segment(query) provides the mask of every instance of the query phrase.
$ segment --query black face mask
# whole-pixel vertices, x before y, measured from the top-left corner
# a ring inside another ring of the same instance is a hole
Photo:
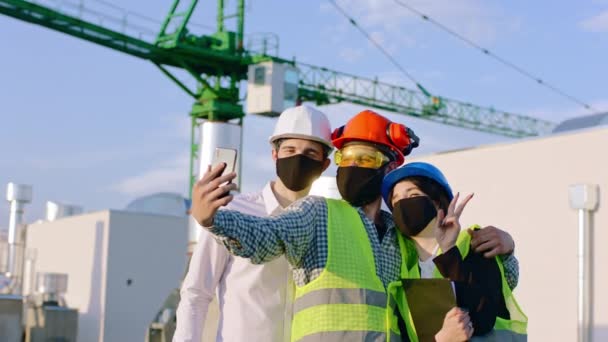
[[[437,215],[437,211],[432,201],[426,196],[418,196],[399,200],[394,206],[392,211],[394,220],[401,233],[409,237],[418,235]]]
[[[377,199],[381,193],[381,186],[384,175],[384,166],[378,169],[366,168],[353,166],[351,167],[338,167],[337,172],[337,186],[342,198],[348,202],[353,206],[362,206],[370,203]]]
[[[284,185],[291,191],[300,191],[311,185],[314,180],[320,176],[323,170],[323,161],[314,160],[302,154],[298,154],[293,156],[284,158],[277,159],[276,164],[276,171],[278,176]]]

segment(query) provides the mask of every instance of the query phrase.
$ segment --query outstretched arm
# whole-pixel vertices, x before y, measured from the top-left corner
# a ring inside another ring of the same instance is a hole
[[[281,255],[285,254],[289,262],[295,267],[300,266],[303,258],[313,241],[318,227],[326,225],[326,204],[323,198],[310,196],[294,203],[281,214],[276,216],[263,218],[229,210],[220,210],[215,216],[213,226],[206,228],[213,234],[218,236],[231,253],[238,256],[251,259],[252,263],[258,264],[268,262]]]
[[[232,254],[250,259],[254,263],[262,263],[267,262],[285,253],[289,262],[294,266],[299,266],[302,259],[314,237],[315,227],[319,225],[318,220],[325,220],[320,223],[325,227],[326,215],[318,214],[326,209],[325,200],[319,197],[312,197],[293,204],[284,214],[274,217],[262,218],[229,210],[218,210],[232,201],[232,196],[228,193],[237,187],[229,182],[237,176],[234,172],[221,176],[225,165],[219,165],[213,168],[209,167],[207,171],[193,188],[191,214],[198,223],[220,239]]]

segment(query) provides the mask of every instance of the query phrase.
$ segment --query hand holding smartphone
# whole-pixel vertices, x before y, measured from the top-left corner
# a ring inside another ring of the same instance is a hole
[[[212,168],[213,168],[222,163],[225,163],[226,166],[223,171],[218,177],[222,176],[235,171],[236,164],[237,150],[229,148],[216,147],[212,160]],[[225,183],[220,185],[221,186],[229,183]]]
[[[211,163],[214,167],[205,171],[201,178],[192,189],[192,198],[191,215],[195,218],[198,223],[204,227],[210,227],[213,223],[213,219],[217,211],[220,207],[225,206],[231,202],[233,198],[229,191],[236,190],[236,184],[230,184],[235,175],[230,173],[235,170],[237,151],[233,149],[217,148],[211,157]],[[225,183],[216,185],[219,176]]]

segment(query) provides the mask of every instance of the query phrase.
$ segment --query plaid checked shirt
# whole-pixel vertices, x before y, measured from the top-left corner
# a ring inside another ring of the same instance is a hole
[[[282,214],[272,217],[257,217],[229,210],[219,210],[215,216],[213,226],[206,228],[220,239],[232,254],[249,259],[255,264],[267,262],[283,254],[294,268],[294,281],[298,286],[302,286],[317,278],[324,269],[328,254],[327,227],[328,212],[324,197],[308,196],[290,205]],[[396,236],[397,231],[391,214],[381,210],[381,218],[387,230],[384,236],[380,241],[374,222],[367,217],[359,206],[357,210],[362,220],[372,246],[377,274],[386,288],[390,282],[400,279],[401,256]],[[519,268],[517,259],[512,255],[503,259],[507,282],[512,289],[517,285]]]

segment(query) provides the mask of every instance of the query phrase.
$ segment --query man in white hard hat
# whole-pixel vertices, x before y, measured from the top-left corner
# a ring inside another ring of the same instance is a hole
[[[173,342],[192,341],[200,342],[203,334],[203,327],[210,301],[217,293],[219,304],[219,324],[216,341],[271,341],[282,342],[290,340],[293,288],[291,269],[284,256],[263,265],[254,265],[247,259],[232,256],[208,231],[201,229],[200,237],[192,256],[187,274],[181,289],[181,299],[177,311],[177,326]],[[293,202],[308,195],[312,184],[330,164],[328,156],[332,149],[330,124],[326,116],[319,110],[306,106],[298,106],[285,110],[279,117],[270,140],[272,147],[272,158],[276,163],[277,178],[266,185],[261,191],[236,196],[227,208],[258,216],[268,216],[280,213]]]

